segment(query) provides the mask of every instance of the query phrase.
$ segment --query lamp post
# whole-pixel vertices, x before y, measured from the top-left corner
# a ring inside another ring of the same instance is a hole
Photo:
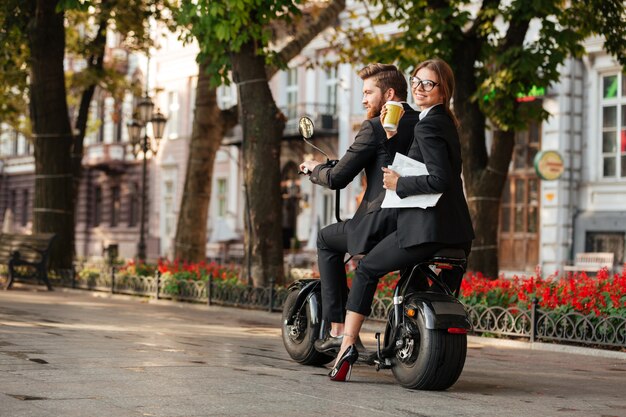
[[[146,218],[147,194],[146,190],[147,174],[147,155],[149,150],[154,156],[158,152],[159,142],[163,135],[167,119],[159,110],[154,114],[154,104],[147,94],[139,100],[134,112],[134,118],[128,124],[128,128],[133,155],[137,158],[141,150],[143,154],[142,169],[142,198],[140,226],[140,238],[137,249],[137,258],[144,262],[146,258],[145,226]],[[153,140],[148,136],[147,127],[149,122],[152,128]]]

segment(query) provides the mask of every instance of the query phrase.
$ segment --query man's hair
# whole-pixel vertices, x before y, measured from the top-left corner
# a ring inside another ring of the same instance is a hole
[[[376,63],[374,64],[369,64],[358,72],[359,77],[364,80],[373,78],[376,86],[381,89],[384,94],[389,88],[393,88],[397,97],[402,101],[406,101],[407,97],[407,83],[403,74],[399,71],[395,65]]]

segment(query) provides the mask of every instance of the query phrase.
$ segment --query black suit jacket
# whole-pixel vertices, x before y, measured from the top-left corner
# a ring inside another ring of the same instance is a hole
[[[334,167],[319,165],[312,171],[310,178],[313,183],[332,189],[343,189],[364,169],[367,180],[367,187],[362,200],[354,216],[350,221],[348,229],[348,252],[352,254],[367,252],[372,247],[395,229],[395,219],[378,215],[385,193],[383,186],[383,172],[381,168],[391,164],[397,151],[405,155],[413,139],[413,129],[418,120],[419,113],[412,109],[408,104],[404,103],[405,113],[400,121],[397,134],[388,141],[379,117],[365,120],[362,124],[353,144],[349,147],[346,153]]]
[[[456,126],[441,104],[432,108],[428,113],[415,127],[415,136],[407,156],[426,164],[429,175],[404,177],[399,178],[396,191],[399,197],[404,198],[411,195],[439,193],[443,193],[436,206],[425,209],[417,208],[399,209],[397,215],[397,232],[399,246],[403,248],[428,242],[453,243],[468,243],[475,237],[466,200],[464,195],[461,176],[462,164],[460,143]]]

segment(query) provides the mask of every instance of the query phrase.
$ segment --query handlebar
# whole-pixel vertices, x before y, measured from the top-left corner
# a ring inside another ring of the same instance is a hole
[[[340,211],[340,189],[335,189],[335,217],[337,222],[341,222]],[[333,168],[339,161],[337,160],[332,160],[327,158],[327,161],[323,165]],[[301,175],[309,175],[312,173],[305,167],[304,170],[297,172]]]

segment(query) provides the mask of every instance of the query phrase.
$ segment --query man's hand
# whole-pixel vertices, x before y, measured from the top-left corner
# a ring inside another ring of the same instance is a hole
[[[310,174],[316,166],[320,164],[320,162],[313,160],[303,161],[299,166],[300,172],[301,172],[307,175],[311,175]]]
[[[400,174],[388,168],[382,167],[383,172],[384,170],[383,183],[383,187],[386,189],[390,190],[395,191],[397,187],[398,178],[400,177]]]
[[[384,120],[387,113],[387,109],[385,105],[382,106],[380,117],[381,123],[382,124],[384,124]],[[391,139],[393,137],[397,134],[397,130],[395,131],[389,131],[385,129],[385,132],[387,136],[387,139]],[[401,108],[400,119],[399,117],[400,120],[405,113],[405,110]]]

